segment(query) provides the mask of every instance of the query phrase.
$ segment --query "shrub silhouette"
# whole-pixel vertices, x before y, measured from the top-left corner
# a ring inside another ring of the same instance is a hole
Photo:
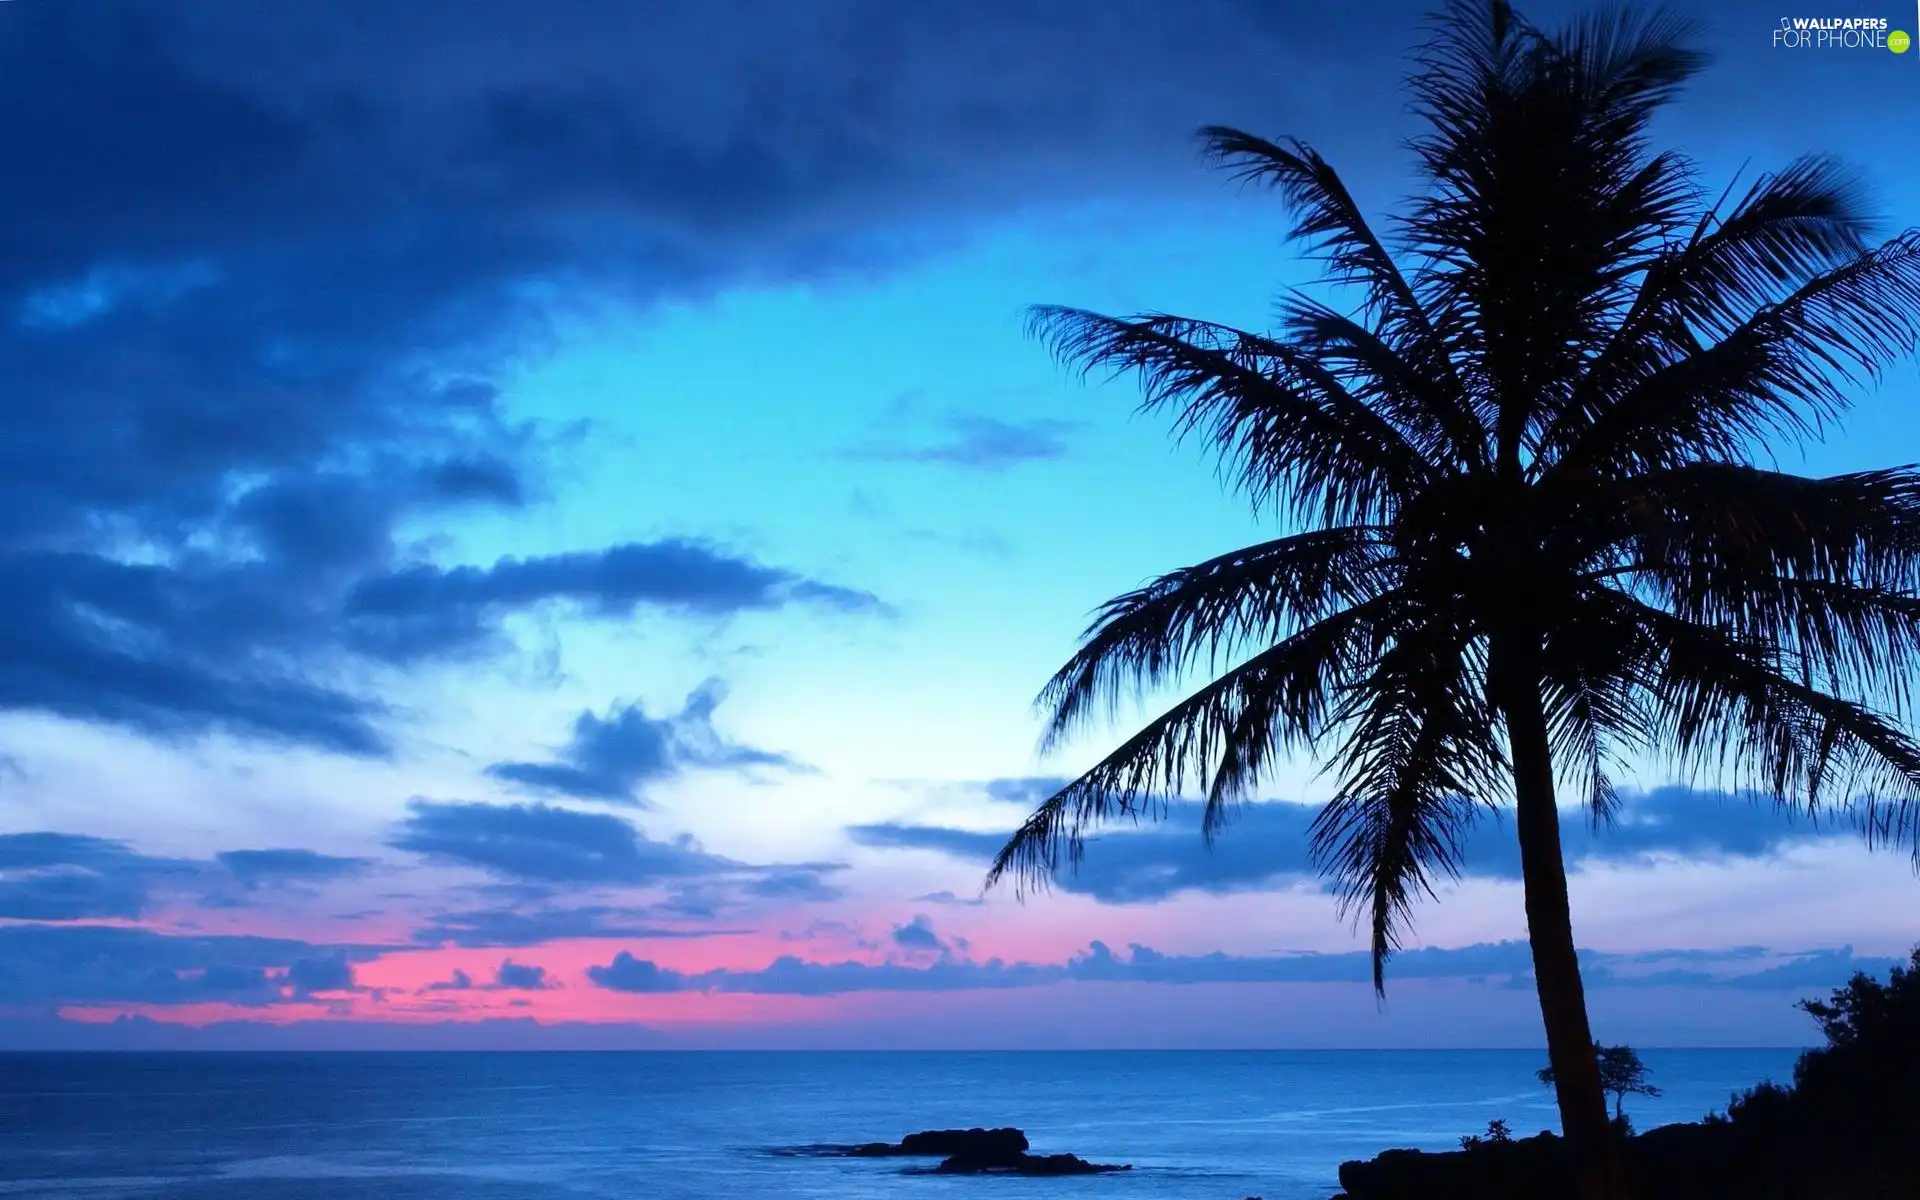
[[[1831,1146],[1856,1150],[1920,1145],[1920,948],[1916,948],[1906,967],[1895,967],[1885,982],[1861,972],[1823,1001],[1803,1001],[1800,1006],[1819,1023],[1827,1045],[1804,1052],[1796,1063],[1792,1091],[1764,1086],[1747,1093],[1734,1120],[1750,1122],[1788,1118],[1806,1134]]]

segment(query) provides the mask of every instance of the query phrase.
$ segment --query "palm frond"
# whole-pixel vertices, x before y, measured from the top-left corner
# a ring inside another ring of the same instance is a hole
[[[1692,28],[1665,13],[1617,15],[1552,39],[1497,12],[1492,21],[1461,6],[1449,10],[1412,83],[1417,109],[1432,129],[1413,143],[1430,187],[1405,221],[1410,243],[1434,263],[1423,279],[1422,294],[1431,306],[1472,314],[1471,334],[1462,344],[1485,388],[1480,398],[1504,470],[1519,470],[1527,443],[1541,439],[1552,413],[1566,403],[1587,357],[1603,344],[1640,263],[1684,227],[1694,195],[1691,166],[1678,154],[1647,154],[1643,136],[1649,115],[1703,64],[1686,43]]]
[[[1361,287],[1365,301],[1361,316],[1370,325],[1367,338],[1396,361],[1393,412],[1433,458],[1469,465],[1484,460],[1485,439],[1453,367],[1446,338],[1366,219],[1337,171],[1311,146],[1295,138],[1277,142],[1228,127],[1211,125],[1200,132],[1206,156],[1244,182],[1262,182],[1276,187],[1297,218],[1293,236],[1309,243],[1328,268],[1334,282]]]
[[[1920,659],[1920,473],[1904,468],[1811,479],[1736,464],[1700,463],[1632,478],[1611,486],[1624,517],[1635,525],[1628,568],[1640,587],[1680,619],[1726,629],[1740,637],[1773,639],[1800,659],[1805,670],[1833,690],[1878,697],[1901,712],[1912,664]]]
[[[1240,657],[1252,644],[1272,645],[1300,627],[1384,590],[1389,580],[1382,529],[1345,526],[1293,535],[1234,551],[1166,574],[1103,605],[1083,635],[1080,648],[1046,685],[1036,703],[1049,714],[1041,752],[1047,752],[1088,718],[1099,700],[1107,700],[1109,719],[1121,698],[1156,687],[1193,668],[1219,669],[1225,659]]]
[[[1920,745],[1879,713],[1807,683],[1794,660],[1769,641],[1737,638],[1721,630],[1689,622],[1622,595],[1617,602],[1629,608],[1659,659],[1658,674],[1646,680],[1650,691],[1661,699],[1661,741],[1694,765],[1722,773],[1734,791],[1757,792],[1800,804],[1811,814],[1833,806],[1855,814],[1869,842],[1913,840],[1920,830],[1914,819],[1920,796]]]
[[[1689,238],[1666,248],[1641,266],[1638,290],[1601,349],[1592,356],[1570,402],[1558,417],[1540,454],[1542,464],[1554,462],[1627,387],[1678,358],[1700,351],[1701,339],[1718,340],[1763,309],[1782,300],[1822,274],[1852,262],[1869,251],[1864,236],[1873,228],[1858,177],[1830,158],[1807,155],[1780,172],[1762,175],[1724,216],[1716,203],[1702,212]]]
[[[1669,299],[1686,319],[1726,333],[1763,307],[1781,301],[1812,280],[1870,253],[1867,237],[1877,224],[1868,207],[1868,195],[1860,176],[1835,158],[1808,154],[1779,172],[1762,175],[1724,218],[1713,209],[1704,213],[1694,235],[1667,258],[1649,300]]]
[[[1375,991],[1384,995],[1384,970],[1420,897],[1433,895],[1436,877],[1456,878],[1460,874],[1463,839],[1501,763],[1468,640],[1443,635],[1443,626],[1427,625],[1398,639],[1377,658],[1374,669],[1351,689],[1337,722],[1352,726],[1329,768],[1339,772],[1339,790],[1312,823],[1311,846],[1315,860],[1334,883],[1342,912],[1368,925]]]
[[[1391,416],[1397,426],[1407,429],[1424,456],[1444,469],[1471,470],[1488,464],[1486,436],[1471,404],[1464,401],[1450,373],[1436,372],[1426,352],[1409,353],[1391,342],[1385,333],[1296,292],[1282,300],[1278,307],[1280,327],[1291,343],[1315,358],[1359,398]]]
[[[1641,10],[1627,5],[1598,8],[1553,39],[1560,54],[1574,66],[1568,76],[1583,90],[1584,107],[1598,127],[1595,134],[1612,142],[1638,135],[1656,110],[1674,100],[1681,88],[1707,66],[1711,57],[1694,46],[1709,33],[1703,22],[1665,6]]]
[[[1326,729],[1332,700],[1379,647],[1402,601],[1389,591],[1322,618],[1222,674],[1161,714],[1036,809],[998,854],[987,876],[989,888],[1011,873],[1021,889],[1045,887],[1060,867],[1079,863],[1087,830],[1109,820],[1163,815],[1165,799],[1196,786],[1210,795],[1204,827],[1215,831],[1225,818],[1225,809],[1279,749],[1312,744]]]
[[[1780,303],[1764,308],[1719,340],[1652,371],[1597,414],[1553,465],[1549,474],[1578,476],[1675,467],[1703,458],[1742,462],[1752,446],[1773,436],[1797,445],[1819,434],[1826,422],[1849,407],[1848,388],[1876,378],[1887,363],[1911,353],[1920,334],[1920,234],[1908,233],[1809,281]]]
[[[1620,801],[1612,779],[1622,761],[1614,749],[1614,743],[1643,744],[1651,739],[1648,719],[1632,689],[1622,684],[1619,664],[1584,661],[1573,664],[1553,663],[1550,649],[1543,695],[1553,759],[1563,773],[1569,774],[1585,801],[1594,830],[1613,823]]]
[[[1086,372],[1101,368],[1138,376],[1144,393],[1143,411],[1176,410],[1176,437],[1202,434],[1256,506],[1279,502],[1302,520],[1330,524],[1366,524],[1389,510],[1392,500],[1412,493],[1436,470],[1397,427],[1349,391],[1334,374],[1298,348],[1226,326],[1160,314],[1124,320],[1071,308],[1041,307],[1032,311],[1029,325],[1058,358]]]

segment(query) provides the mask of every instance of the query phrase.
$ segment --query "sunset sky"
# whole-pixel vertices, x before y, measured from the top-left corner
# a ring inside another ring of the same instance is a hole
[[[1020,817],[1140,714],[1041,758],[1032,698],[1103,599],[1269,531],[1117,383],[1071,379],[1022,333],[1027,304],[1165,310],[1258,328],[1278,290],[1309,282],[1271,196],[1239,189],[1197,162],[1191,133],[1206,122],[1307,137],[1380,214],[1405,186],[1400,76],[1422,4],[1246,1],[726,0],[690,6],[592,0],[22,0],[0,6],[0,1046],[656,1047],[1353,1046],[1539,1044],[1510,819],[1489,820],[1375,1002],[1364,948],[1306,862],[1304,830],[1327,787],[1306,760],[1287,766],[1209,854],[1185,806],[1165,826],[1113,832],[1049,895],[980,894],[985,861]],[[1598,1037],[1644,1044],[1798,1044],[1814,1032],[1791,1003],[1904,953],[1920,935],[1911,858],[1681,781],[1638,763],[1621,827],[1596,837],[1568,810],[1573,902]],[[1920,53],[1773,47],[1773,9],[1697,4],[1719,62],[1661,130],[1699,161],[1708,190],[1820,149],[1864,166],[1891,231],[1920,221],[1920,176],[1906,147],[1920,104]],[[1914,460],[1920,376],[1907,364],[1801,470],[1824,473]],[[1914,10],[1868,7],[1913,30]]]

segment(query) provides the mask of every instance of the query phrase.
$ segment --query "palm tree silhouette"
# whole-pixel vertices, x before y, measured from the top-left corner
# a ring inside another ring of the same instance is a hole
[[[1899,727],[1920,646],[1920,474],[1908,468],[1809,479],[1768,468],[1766,444],[1804,445],[1848,407],[1848,391],[1913,349],[1920,320],[1920,236],[1874,244],[1856,179],[1833,161],[1811,156],[1713,199],[1684,156],[1647,146],[1648,121],[1704,63],[1693,23],[1663,11],[1598,14],[1555,34],[1533,27],[1501,0],[1444,8],[1416,56],[1409,88],[1427,130],[1412,143],[1424,188],[1398,215],[1393,250],[1369,227],[1335,170],[1307,145],[1215,127],[1201,133],[1212,160],[1277,189],[1303,238],[1358,304],[1351,314],[1291,293],[1267,335],[1159,313],[1123,319],[1058,306],[1035,309],[1031,325],[1066,364],[1139,377],[1146,411],[1171,414],[1177,436],[1203,438],[1239,492],[1298,532],[1171,572],[1101,607],[1074,655],[1043,690],[1048,749],[1116,701],[1203,672],[1210,679],[1041,805],[1001,852],[988,879],[1041,887],[1080,857],[1086,832],[1113,817],[1157,817],[1188,786],[1205,793],[1207,839],[1283,753],[1313,751],[1337,786],[1313,828],[1312,848],[1351,917],[1370,927],[1376,989],[1417,901],[1459,870],[1462,832],[1487,808],[1514,808],[1535,974],[1562,1123],[1583,1197],[1617,1197],[1622,1186],[1589,1028],[1569,909],[1555,792],[1572,787],[1603,823],[1616,803],[1608,772],[1626,755],[1658,751],[1731,787],[1854,816],[1873,842],[1912,835],[1920,749]]]

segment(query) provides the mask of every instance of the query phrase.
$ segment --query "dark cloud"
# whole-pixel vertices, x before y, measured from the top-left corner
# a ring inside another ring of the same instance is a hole
[[[1884,977],[1892,967],[1904,965],[1904,960],[1879,956],[1857,956],[1850,945],[1836,949],[1806,951],[1761,970],[1730,975],[1716,975],[1694,968],[1672,969],[1640,973],[1612,973],[1602,985],[1625,986],[1678,986],[1701,985],[1764,991],[1797,990],[1813,991],[1831,988],[1845,981],[1857,972]],[[1754,955],[1732,956],[1750,961]]]
[[[717,614],[797,604],[872,609],[871,596],[695,541],[671,539],[466,566],[435,563],[414,540],[472,509],[510,510],[541,500],[559,431],[508,419],[492,377],[553,345],[555,308],[639,307],[740,282],[805,279],[892,261],[931,214],[1029,202],[1037,191],[1107,191],[1118,175],[1192,178],[1188,131],[1205,120],[1259,119],[1286,102],[1295,78],[1278,65],[1298,35],[1262,7],[1212,0],[1181,7],[1077,1],[1047,16],[1009,4],[949,6],[937,13],[861,0],[810,8],[805,21],[772,0],[739,0],[724,20],[596,0],[533,11],[505,0],[395,12],[373,3],[291,0],[268,13],[237,4],[8,4],[0,28],[0,150],[9,178],[0,216],[0,703],[172,738],[216,729],[362,756],[390,750],[391,714],[365,690],[365,666],[486,653],[503,645],[502,617],[540,603],[622,620],[642,607]]]
[[[1199,837],[1200,805],[1178,801],[1169,804],[1165,822],[1111,827],[1090,840],[1078,872],[1062,871],[1056,886],[1109,903],[1153,903],[1184,892],[1231,893],[1318,884],[1308,853],[1309,832],[1318,807],[1281,801],[1250,803],[1237,808],[1211,850]],[[1759,860],[1817,839],[1850,836],[1845,828],[1820,826],[1776,810],[1767,802],[1677,788],[1627,795],[1615,823],[1596,832],[1582,812],[1562,813],[1562,839],[1569,866],[1638,864],[1668,857],[1697,861]],[[853,827],[847,832],[857,843],[871,847],[927,850],[977,862],[991,860],[1009,834],[903,823],[880,823]],[[1466,875],[1515,881],[1521,876],[1517,843],[1506,819],[1487,814],[1468,836],[1464,856]],[[1039,781],[1009,781],[1006,798],[1031,798]]]
[[[950,417],[939,438],[916,442],[896,440],[866,444],[852,451],[852,457],[871,460],[921,463],[967,470],[992,472],[1027,463],[1060,459],[1070,453],[1070,437],[1083,427],[1078,422],[1041,418],[1015,422],[978,414]]]
[[[0,1006],[125,1003],[173,1005],[216,1001],[249,1005],[273,1004],[336,985],[352,986],[352,963],[374,957],[378,949],[321,946],[290,939],[226,936],[171,936],[137,928],[67,924],[18,924],[0,926]]]
[[[565,936],[652,936],[649,922],[710,921],[733,909],[767,903],[797,904],[836,899],[842,892],[827,879],[847,868],[842,863],[748,864],[708,853],[687,835],[668,841],[654,841],[621,817],[534,804],[493,805],[415,800],[388,844],[439,862],[482,869],[514,883],[659,887],[667,894],[645,910],[594,907],[525,911],[520,906],[436,916],[415,933],[415,940],[433,943],[523,945]]]
[[[258,889],[319,883],[359,874],[371,866],[370,860],[330,855],[302,848],[248,849],[218,852],[209,861],[144,855],[117,841],[50,831],[0,835],[0,918],[49,921],[142,917],[166,898],[188,898],[223,907],[247,903]]]
[[[627,821],[613,815],[581,812],[539,804],[497,805],[416,800],[389,845],[439,861],[482,869],[510,878],[559,883],[650,884],[729,871],[740,865],[705,852],[689,837],[661,843],[648,838]]]
[[[114,865],[141,858],[121,842],[89,836],[46,831],[0,834],[0,870],[28,870],[67,866],[97,867]]]
[[[756,768],[803,769],[792,757],[731,742],[714,727],[713,713],[726,695],[723,684],[714,679],[698,688],[675,715],[650,719],[638,703],[611,710],[604,718],[585,711],[574,721],[568,742],[551,762],[503,762],[487,767],[488,775],[525,787],[585,799],[644,805],[643,788],[675,778],[691,769],[748,770]]]
[[[990,859],[1006,844],[1008,833],[963,830],[944,826],[889,822],[850,826],[847,833],[858,844],[874,848],[927,850],[967,859]]]
[[[933,928],[930,918],[924,915],[916,915],[910,922],[893,928],[890,936],[895,945],[910,952],[944,952],[947,948]]]
[[[84,553],[7,552],[0,542],[0,619],[0,707],[35,708],[78,719],[126,725],[155,736],[176,736],[219,726],[244,735],[302,742],[342,753],[371,756],[387,751],[383,705],[323,681],[353,674],[352,659],[401,663],[497,650],[502,616],[544,602],[593,600],[580,611],[597,616],[625,615],[641,604],[724,612],[809,601],[847,610],[868,605],[868,597],[758,566],[749,560],[684,544],[621,547],[568,557],[567,574],[542,582],[537,561],[494,569],[536,572],[503,598],[457,584],[461,573],[424,565],[381,575],[372,559],[340,567],[252,555],[318,553],[305,541],[268,552],[240,545],[236,563],[127,564]],[[775,577],[745,600],[727,575]],[[652,576],[636,580],[623,564],[632,559],[663,559]],[[342,573],[362,576],[349,592],[309,575]],[[382,517],[389,526],[406,514],[396,507]]]
[[[544,966],[514,963],[511,959],[502,962],[496,972],[494,986],[501,990],[531,991],[552,989],[558,985],[548,975]]]
[[[913,897],[915,903],[925,903],[949,906],[980,907],[986,902],[983,897],[961,898],[948,889]]]
[[[316,994],[357,990],[354,970],[344,951],[337,951],[329,955],[299,959],[290,964],[285,973],[285,981],[298,997],[308,997]]]
[[[530,910],[499,908],[437,913],[412,933],[412,940],[421,945],[471,947],[525,947],[563,940],[621,938],[640,939],[702,937],[722,933],[751,932],[743,929],[711,929],[688,930],[660,924],[660,916],[645,908],[594,905],[568,908],[543,907]]]
[[[830,878],[850,870],[848,863],[816,862],[760,868],[739,882],[739,890],[743,895],[757,899],[798,903],[825,903],[841,898],[846,890],[837,884],[830,882]]]
[[[871,593],[817,582],[788,570],[765,566],[706,542],[669,540],[654,543],[617,545],[603,550],[504,560],[491,567],[442,568],[422,563],[359,581],[344,599],[344,611],[358,647],[399,661],[439,653],[456,653],[486,644],[504,613],[552,601],[569,602],[583,615],[626,619],[643,606],[710,617],[804,603],[845,612],[874,611],[883,607]]]
[[[20,920],[59,921],[95,918],[138,918],[147,906],[148,892],[145,880],[94,872],[52,871],[0,875],[0,917]]]
[[[627,951],[620,951],[609,964],[589,966],[587,973],[591,982],[604,989],[637,994],[666,993],[687,990],[687,976],[649,961],[638,959]]]
[[[873,991],[956,991],[1034,987],[1071,982],[1124,982],[1174,985],[1292,983],[1372,985],[1369,952],[1243,956],[1223,954],[1172,955],[1135,943],[1122,955],[1097,940],[1084,951],[1059,964],[1009,963],[999,959],[976,961],[944,952],[932,962],[818,963],[784,955],[759,971],[716,970],[695,974],[677,972],[621,951],[609,965],[588,968],[593,984],[618,992],[738,992],[763,994],[826,995]],[[1721,969],[1652,972],[1632,970],[1633,957],[1582,951],[1583,973],[1592,988],[1674,986],[1721,989],[1790,991],[1836,987],[1857,970],[1883,973],[1898,960],[1854,957],[1849,949],[1780,956],[1780,965],[1753,972],[1749,955],[1701,951],[1698,960]],[[1396,955],[1391,972],[1395,979],[1453,979],[1530,988],[1531,952],[1526,943],[1509,941],[1452,948],[1420,948]]]
[[[477,984],[469,973],[460,969],[453,970],[449,979],[428,984],[423,990],[431,992],[498,991],[531,991],[552,990],[559,987],[559,983],[551,978],[543,966],[516,963],[511,958],[502,962],[496,970],[492,982],[487,984]]]
[[[427,984],[424,990],[431,992],[448,991],[468,991],[473,989],[475,985],[470,975],[463,970],[457,968],[452,971],[449,980],[439,981]]]
[[[372,864],[368,859],[324,854],[308,849],[281,848],[225,851],[216,854],[213,859],[245,886],[257,886],[291,882],[321,882],[350,877],[366,870]]]
[[[201,865],[186,861],[144,856],[119,841],[48,831],[0,835],[0,918],[41,921],[136,918],[148,911],[156,890],[169,884],[183,885],[198,875]]]

